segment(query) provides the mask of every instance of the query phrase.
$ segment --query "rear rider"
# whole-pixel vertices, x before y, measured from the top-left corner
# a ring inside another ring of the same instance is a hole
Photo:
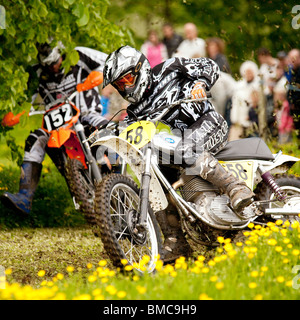
[[[60,43],[57,47],[53,48],[47,43],[37,45],[39,63],[33,67],[33,76],[29,82],[29,86],[35,84],[34,78],[39,81],[35,93],[32,98],[33,103],[38,93],[47,105],[48,104],[62,97],[62,94],[68,95],[76,90],[77,84],[82,83],[92,70],[102,71],[107,54],[89,48],[81,47],[75,48],[79,55],[79,60],[76,65],[72,66],[69,72],[65,74],[62,63],[65,56],[61,54],[62,45]],[[13,194],[6,192],[2,195],[1,199],[4,204],[15,209],[24,214],[30,214],[33,197],[39,181],[43,162],[47,148],[49,134],[42,129],[38,129],[30,133],[25,143],[25,151],[21,171],[19,190],[18,194]],[[81,92],[76,98],[75,105],[80,108],[80,119],[82,123],[86,123],[93,127],[99,127],[108,121],[101,115],[102,109],[98,89],[97,87],[85,92]],[[51,148],[47,151],[49,154]]]
[[[210,90],[219,77],[219,68],[213,60],[206,58],[189,59],[176,57],[167,60],[151,69],[149,62],[141,52],[129,46],[124,46],[113,52],[107,58],[104,69],[104,87],[109,84],[113,85],[124,99],[131,103],[128,107],[128,116],[124,121],[134,121],[136,115],[154,118],[163,111],[163,106],[167,107],[178,100],[192,97],[194,99],[206,97],[206,90]],[[253,194],[243,181],[239,180],[225,170],[213,156],[226,145],[228,137],[228,125],[221,115],[216,112],[213,105],[208,101],[183,103],[179,108],[174,108],[161,119],[173,129],[178,129],[183,133],[189,128],[189,134],[178,145],[175,151],[183,157],[183,166],[193,168],[201,177],[217,186],[230,197],[232,207],[239,212],[253,201]],[[182,232],[176,211],[169,206],[166,210],[155,213],[165,237],[164,250],[165,261],[171,261],[182,255],[188,255],[190,248]]]

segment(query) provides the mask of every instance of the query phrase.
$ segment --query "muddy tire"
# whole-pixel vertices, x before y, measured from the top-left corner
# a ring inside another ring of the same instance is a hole
[[[120,174],[111,174],[106,176],[96,188],[95,201],[95,209],[96,222],[100,230],[102,242],[107,253],[115,266],[123,268],[124,264],[120,260],[125,259],[136,269],[141,272],[152,272],[155,268],[155,262],[157,255],[161,253],[162,248],[160,228],[151,208],[149,207],[147,222],[147,230],[137,236],[133,232],[133,226],[138,208],[139,200],[139,191],[137,186],[130,178]],[[145,265],[146,269],[142,268],[139,264],[146,255],[150,257],[150,261]]]
[[[69,187],[71,194],[74,198],[75,202],[78,206],[79,211],[82,212],[87,222],[92,225],[95,225],[95,221],[94,208],[93,204],[95,196],[95,187],[93,183],[90,179],[87,171],[84,167],[82,163],[76,159],[69,159],[66,168],[66,174],[65,174]]]
[[[288,197],[293,196],[299,198],[299,201],[297,201],[297,209],[300,205],[300,178],[292,175],[275,175],[274,178],[276,182],[280,187],[284,191]],[[275,195],[271,189],[262,182],[255,188],[255,200],[261,201],[262,200],[270,200],[275,199]],[[276,216],[274,215],[269,216],[265,215],[261,219],[268,221],[273,221],[277,219],[290,220],[288,221],[292,222],[296,220],[298,221],[300,220],[298,215],[293,216],[287,215]],[[283,207],[283,204],[277,201],[269,204],[269,208]],[[292,204],[295,205],[295,202]]]

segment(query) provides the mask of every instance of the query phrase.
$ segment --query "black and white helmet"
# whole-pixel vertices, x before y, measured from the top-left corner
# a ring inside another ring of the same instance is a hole
[[[109,84],[113,85],[118,91],[124,99],[131,103],[137,104],[141,101],[146,90],[150,88],[152,83],[152,72],[149,61],[147,59],[141,52],[127,45],[119,48],[119,49],[111,53],[106,60],[103,73],[104,75],[103,88]]]
[[[57,63],[59,60],[61,56],[61,51],[64,47],[60,41],[57,46],[53,48],[47,43],[39,44],[37,44],[38,55],[38,59],[40,63],[44,66],[50,66]]]

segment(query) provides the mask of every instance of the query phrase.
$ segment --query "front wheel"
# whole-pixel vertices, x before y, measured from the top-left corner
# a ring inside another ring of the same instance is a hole
[[[117,267],[122,267],[125,260],[136,269],[141,272],[150,272],[154,271],[157,258],[161,252],[162,248],[160,228],[151,208],[149,207],[147,218],[147,227],[145,231],[138,234],[134,232],[136,222],[138,218],[139,196],[139,191],[136,184],[130,178],[120,174],[110,174],[104,178],[102,182],[96,187],[95,200],[95,214],[96,222],[100,230],[102,241],[105,249],[113,263]]]
[[[276,182],[281,189],[286,195],[289,198],[285,204],[278,201],[270,202],[268,206],[270,208],[283,208],[285,205],[287,208],[298,209],[300,214],[300,178],[292,175],[286,176],[288,175],[276,175],[274,178]],[[276,198],[274,192],[264,184],[261,182],[255,191],[257,200],[275,200]],[[291,222],[296,221],[300,221],[299,216],[297,215],[272,215],[271,218],[276,220],[279,219],[287,220]]]

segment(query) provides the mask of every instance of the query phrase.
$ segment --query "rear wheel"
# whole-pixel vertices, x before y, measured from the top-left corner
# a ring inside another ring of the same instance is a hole
[[[82,163],[76,159],[69,159],[66,168],[66,175],[71,194],[72,194],[75,205],[83,213],[85,218],[88,223],[94,225],[95,221],[94,209],[93,205],[95,197],[95,187],[93,182],[90,177],[88,170],[84,168]]]
[[[139,195],[139,191],[136,184],[129,178],[123,175],[117,174],[110,174],[103,179],[96,189],[95,200],[95,209],[96,221],[99,227],[103,244],[111,260],[116,267],[123,267],[122,259],[126,259],[128,263],[141,272],[152,272],[155,268],[155,264],[158,254],[160,254],[162,249],[160,229],[156,219],[150,207],[149,208],[147,219],[147,227],[145,231],[135,234],[134,230],[136,222],[138,218]]]

